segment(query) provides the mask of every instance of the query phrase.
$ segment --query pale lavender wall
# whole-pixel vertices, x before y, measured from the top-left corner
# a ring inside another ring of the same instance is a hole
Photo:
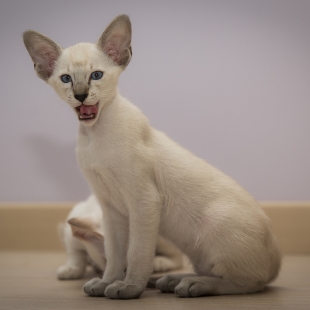
[[[76,134],[78,123],[74,114],[57,96],[51,88],[35,76],[30,59],[22,43],[22,31],[31,28],[46,34],[64,47],[83,41],[94,42],[111,19],[122,13],[130,14],[133,25],[133,59],[120,81],[121,92],[144,111],[153,126],[164,131],[181,144],[233,177],[260,200],[310,200],[310,1],[262,0],[253,1],[243,0],[186,1],[176,0],[137,1],[119,0],[108,1],[100,0],[50,0],[0,0],[0,85],[1,89],[0,132],[0,201],[73,201],[85,198],[90,191],[77,167],[74,151]]]

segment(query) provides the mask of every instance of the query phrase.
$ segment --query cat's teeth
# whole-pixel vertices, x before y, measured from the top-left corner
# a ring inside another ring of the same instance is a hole
[[[95,114],[93,113],[89,115],[84,114],[80,115],[79,114],[79,119],[83,120],[86,119],[84,120],[91,119],[95,118]]]

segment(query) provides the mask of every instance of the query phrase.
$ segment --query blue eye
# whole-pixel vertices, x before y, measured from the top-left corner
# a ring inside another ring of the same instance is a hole
[[[72,81],[72,79],[70,75],[65,74],[61,76],[61,79],[63,83],[68,83]]]
[[[92,73],[90,77],[90,78],[94,80],[98,80],[102,78],[103,76],[103,72],[99,71],[96,71]]]

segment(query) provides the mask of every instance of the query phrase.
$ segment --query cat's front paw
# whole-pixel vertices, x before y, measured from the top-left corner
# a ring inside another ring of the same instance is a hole
[[[85,269],[77,266],[62,265],[64,266],[60,266],[57,271],[57,276],[59,280],[63,280],[78,279],[82,278],[84,274]]]
[[[122,281],[115,281],[114,283],[110,285],[106,288],[105,293],[106,297],[113,299],[133,299],[137,298],[141,295],[144,290],[144,288],[140,288],[137,286],[133,284],[127,284],[126,282]]]
[[[95,297],[105,297],[105,290],[109,283],[104,282],[99,278],[94,278],[86,283],[83,288],[85,293],[90,296]]]

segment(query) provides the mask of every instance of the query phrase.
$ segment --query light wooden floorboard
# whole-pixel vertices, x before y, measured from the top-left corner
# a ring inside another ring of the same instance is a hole
[[[94,275],[90,270],[84,279],[72,281],[57,281],[56,276],[56,268],[65,262],[66,255],[62,252],[13,252],[1,251],[0,256],[0,310],[22,310],[76,309],[102,309],[107,310],[122,309],[131,310],[144,309],[148,310],[159,309],[179,310],[188,309],[194,310],[207,309],[262,309],[266,310],[281,309],[310,309],[310,256],[284,256],[283,265],[279,278],[262,293],[245,295],[205,297],[199,298],[179,298],[172,294],[164,294],[155,289],[147,289],[138,300],[110,300],[106,298],[92,298],[85,295],[82,290],[83,284]]]

